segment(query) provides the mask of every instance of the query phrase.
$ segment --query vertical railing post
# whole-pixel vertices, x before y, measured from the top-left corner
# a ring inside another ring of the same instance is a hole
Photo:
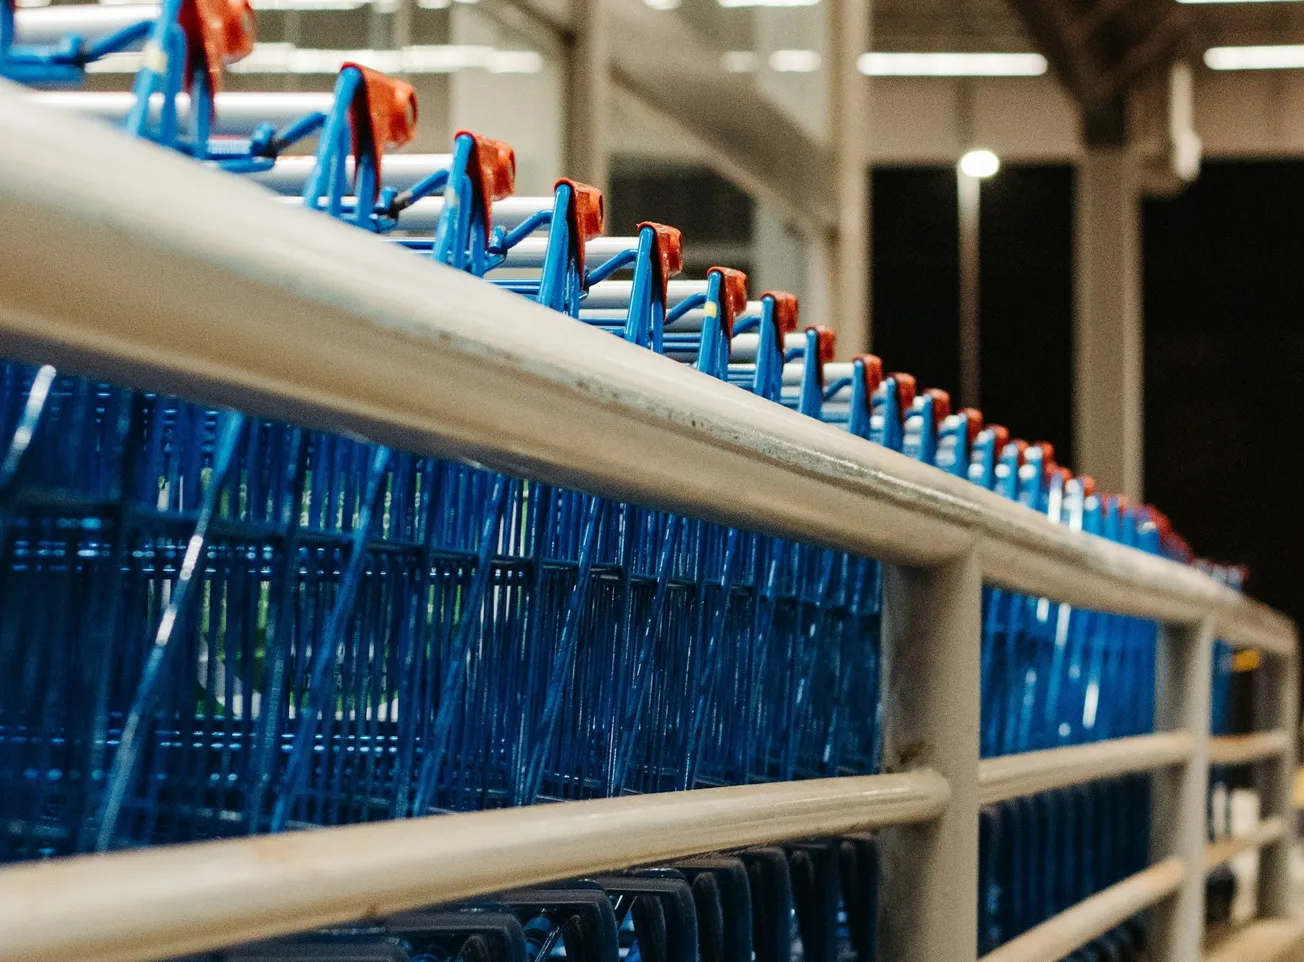
[[[1159,632],[1156,679],[1156,731],[1187,730],[1192,734],[1195,748],[1188,762],[1153,775],[1152,832],[1152,861],[1178,856],[1186,862],[1186,877],[1173,897],[1155,909],[1148,944],[1150,962],[1200,962],[1202,951],[1205,905],[1204,859],[1207,840],[1208,753],[1210,732],[1210,693],[1212,674],[1213,621],[1207,618],[1196,624],[1163,626]]]
[[[1292,884],[1290,868],[1290,853],[1295,834],[1292,815],[1292,789],[1297,761],[1296,738],[1298,723],[1298,658],[1293,652],[1290,656],[1268,655],[1256,671],[1261,676],[1254,692],[1256,730],[1285,729],[1291,736],[1291,747],[1279,757],[1266,759],[1257,764],[1255,784],[1259,793],[1261,818],[1281,816],[1287,819],[1288,831],[1281,839],[1263,848],[1260,856],[1258,914],[1267,917],[1288,917],[1292,915]]]
[[[972,962],[977,956],[979,688],[982,593],[981,571],[976,552],[942,567],[923,570],[884,566],[883,654],[884,766],[889,772],[929,766],[947,778],[951,793],[947,812],[933,823],[885,831],[881,837],[880,957],[897,962]]]

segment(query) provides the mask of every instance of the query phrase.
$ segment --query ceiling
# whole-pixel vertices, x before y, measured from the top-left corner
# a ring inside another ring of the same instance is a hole
[[[1201,53],[1211,46],[1304,43],[1304,4],[1279,2],[1179,4],[1173,0],[875,0],[873,10],[874,47],[881,50],[1040,50],[1049,60],[1054,73],[1081,108],[1086,139],[1105,142],[1123,138],[1127,94],[1180,56],[1198,64]]]

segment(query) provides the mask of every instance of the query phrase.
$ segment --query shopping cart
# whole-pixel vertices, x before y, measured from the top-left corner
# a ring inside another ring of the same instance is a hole
[[[0,604],[1,859],[13,859],[546,801],[879,771],[881,566],[870,559],[318,431],[12,362],[0,369]],[[951,413],[949,396],[866,356],[838,365],[829,329],[799,326],[796,298],[774,291],[749,302],[744,275],[721,266],[684,281],[678,231],[646,222],[629,238],[602,237],[603,199],[593,188],[563,179],[546,198],[513,197],[515,160],[507,145],[459,132],[448,155],[384,156],[412,136],[416,101],[408,85],[347,64],[328,102],[287,122],[255,121],[228,143],[210,130],[205,82],[190,64],[193,141],[182,152],[269,186],[268,202],[305,206],[643,347],[800,414],[971,480],[1067,526],[1151,551],[1168,550],[1153,517],[1055,466],[1049,445],[1025,445],[972,410]],[[400,952],[483,958],[559,956],[758,959],[872,957],[877,858],[873,838],[853,837],[764,850],[498,899],[479,930],[464,919],[431,923]],[[983,754],[1019,752],[1152,730],[1155,626],[988,588],[982,639]],[[1000,804],[982,814],[981,939],[991,948],[1137,869],[1148,848],[1149,791],[1143,778],[1125,778]],[[1128,923],[1087,951],[1119,958],[1138,949],[1141,927]],[[132,110],[161,91],[179,105],[182,76],[145,72]],[[315,133],[316,155],[293,156],[292,145]],[[165,141],[175,116],[138,133]],[[740,925],[742,878],[755,925]],[[375,941],[351,933],[348,952]]]
[[[0,77],[40,86],[80,85],[87,66],[105,57],[139,47],[141,55],[124,121],[126,131],[200,158],[208,157],[214,95],[221,88],[223,68],[251,53],[254,41],[253,11],[247,0],[166,0],[160,6],[132,5],[111,12],[95,6],[63,6],[52,8],[42,31],[40,23],[31,25],[47,39],[44,43],[18,43],[17,35],[20,22],[15,0],[0,2]],[[183,125],[180,105],[184,94],[189,109]],[[31,20],[31,11],[23,11],[23,20]]]
[[[982,752],[988,756],[1139,734],[1154,729],[1155,626],[1125,617],[1074,609],[1059,603],[988,589],[984,598]],[[1149,849],[1149,784],[1143,776],[1128,776],[1005,802],[983,811],[980,824],[980,951],[989,951],[1090,895],[1145,867]],[[1157,528],[1145,513],[1132,510],[1122,499],[1097,497],[1089,478],[1076,478],[1054,465],[1050,446],[1004,442],[1003,428],[977,432],[969,475],[1064,524],[1158,553]],[[1144,942],[1144,927],[1134,919],[1082,950],[1090,955],[1135,958]]]

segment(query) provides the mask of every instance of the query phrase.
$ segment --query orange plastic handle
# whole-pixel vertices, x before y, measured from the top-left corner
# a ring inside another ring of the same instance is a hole
[[[181,9],[178,23],[187,38],[187,68],[184,82],[186,91],[190,89],[191,77],[197,58],[201,58],[208,73],[211,93],[217,93],[221,88],[224,68],[248,55],[253,50],[255,38],[255,16],[249,0],[188,0]]]
[[[863,363],[865,394],[867,399],[871,399],[884,379],[883,361],[877,355],[869,354],[856,355],[853,360],[858,360]]]
[[[369,127],[375,139],[378,152],[407,144],[415,136],[417,119],[417,103],[414,89],[406,81],[383,74],[371,68],[355,63],[345,63],[341,69],[358,69],[362,75],[364,83],[360,89],[365,99],[360,102],[355,96],[352,110],[365,109]],[[355,113],[355,129],[358,118]]]
[[[783,350],[782,338],[788,334],[796,331],[798,323],[798,298],[791,293],[779,291],[769,291],[762,294],[762,299],[769,298],[773,300],[774,306],[773,316],[777,327],[777,333],[780,339],[780,349]]]
[[[951,412],[951,400],[949,392],[941,389],[931,388],[924,392],[933,399],[933,411],[935,428],[940,427],[941,423]]]
[[[723,297],[721,325],[727,339],[731,339],[733,323],[738,314],[746,309],[747,299],[746,285],[747,278],[745,273],[734,269],[716,266],[707,270],[708,277],[715,272],[722,276]]]
[[[410,84],[400,79],[391,77],[360,64],[350,62],[342,65],[341,70],[356,69],[362,74],[363,84],[358,88],[350,105],[353,133],[353,150],[355,158],[359,156],[364,141],[369,139],[376,153],[377,180],[380,181],[382,157],[386,149],[404,146],[415,136],[418,113],[415,92]]]
[[[570,185],[572,195],[571,204],[568,214],[572,229],[571,236],[577,267],[581,278],[585,278],[585,246],[587,240],[601,234],[604,226],[605,210],[604,200],[600,190],[595,187],[564,178],[555,182],[554,190],[563,184]]]
[[[974,408],[965,408],[961,410],[960,414],[966,418],[967,443],[972,449],[972,447],[983,427],[983,416],[981,410]]]
[[[456,132],[454,139],[466,136],[473,140],[473,155],[470,176],[476,179],[476,186],[483,202],[483,214],[487,232],[492,226],[492,202],[512,195],[515,187],[516,163],[514,150],[504,142],[482,137],[465,130]]]
[[[910,409],[917,392],[917,386],[915,377],[907,373],[894,373],[890,375],[897,382],[899,407],[903,420],[906,412]]]
[[[652,222],[642,222],[637,225],[640,232],[647,227],[654,232],[656,264],[664,302],[668,294],[668,285],[670,278],[679,274],[683,270],[682,235],[677,228]]]
[[[831,363],[835,355],[836,347],[836,333],[832,328],[816,325],[806,329],[816,331],[817,337],[819,360],[821,364]]]

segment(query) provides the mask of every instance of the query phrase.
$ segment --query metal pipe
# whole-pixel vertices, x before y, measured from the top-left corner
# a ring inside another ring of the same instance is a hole
[[[428,175],[451,167],[451,156],[447,154],[397,154],[386,154],[383,160],[383,185],[398,190],[406,190]],[[296,156],[277,157],[273,168],[267,171],[242,175],[266,188],[282,195],[300,195],[315,164],[314,156]],[[354,159],[350,157],[346,160],[347,176],[351,181],[354,175]]]
[[[1297,734],[1299,723],[1299,658],[1283,658],[1265,662],[1253,674],[1254,724],[1264,735],[1279,735],[1280,750],[1266,757],[1255,767],[1252,785],[1259,795],[1261,818],[1294,816],[1291,801],[1292,785],[1298,764]],[[1296,889],[1292,867],[1294,839],[1284,837],[1262,848],[1260,857],[1257,904],[1261,915],[1282,918],[1292,915],[1295,909]]]
[[[906,774],[812,780],[563,803],[330,828],[317,831],[170,846],[102,856],[17,865],[0,871],[0,962],[59,962],[74,958],[94,958],[100,962],[142,962],[215,949],[237,943],[480,896],[507,889],[715,851],[771,844],[794,838],[830,836],[935,818],[945,810],[950,795],[945,779],[929,770]]]
[[[1091,744],[1036,751],[983,759],[979,765],[980,804],[985,806],[1012,799],[1101,779],[1149,771],[1182,763],[1190,758],[1194,747],[1194,739],[1188,731],[1175,731],[1117,739]]]
[[[1210,765],[1243,765],[1270,758],[1276,758],[1294,750],[1294,742],[1290,732],[1286,728],[1237,736],[1219,736],[1210,739],[1209,758]]]
[[[78,34],[86,41],[94,41],[134,24],[158,19],[161,6],[157,4],[70,4],[39,7],[19,7],[15,14],[15,31],[17,44],[52,44],[71,34]]]
[[[1195,870],[1204,857],[1207,827],[1209,722],[1212,672],[1213,630],[1208,620],[1194,626],[1163,626],[1156,639],[1155,704],[1154,723],[1161,729],[1185,729],[1193,738],[1193,751],[1185,763],[1155,773],[1151,779],[1150,860],[1178,859],[1192,870],[1183,877],[1172,898],[1154,909],[1147,939],[1147,953],[1151,962],[1198,962],[1205,914],[1205,879],[1203,873]]]
[[[1278,962],[1299,957],[1290,953],[1304,946],[1304,921],[1284,919],[1256,919],[1239,927],[1209,947],[1204,954],[1203,962]]]
[[[587,264],[590,269],[626,250],[636,250],[638,246],[638,239],[634,237],[617,237],[601,236],[590,239],[585,246]],[[510,268],[542,268],[547,248],[547,238],[540,236],[526,238],[508,252],[503,266]],[[552,206],[551,198],[541,198],[542,209]],[[495,223],[497,218],[495,204]]]
[[[881,712],[884,768],[897,771],[917,765],[934,768],[947,779],[952,801],[940,819],[927,825],[885,833],[880,838],[879,955],[894,962],[972,961],[977,955],[978,916],[973,884],[979,876],[978,798],[979,794],[980,662],[978,639],[982,629],[982,580],[977,555],[971,554],[957,562],[924,570],[885,565],[883,571]]]
[[[1015,938],[981,958],[981,962],[1054,962],[1069,955],[1087,942],[1170,895],[1179,887],[1185,875],[1185,866],[1181,859],[1172,858],[1159,863],[1099,892]]]
[[[462,458],[605,495],[910,565],[946,564],[976,548],[986,582],[1075,605],[1185,624],[1208,614],[1227,641],[1279,654],[1294,652],[1295,629],[1287,619],[1187,567],[1068,529],[989,491],[708,378],[473,278],[411,256],[376,237],[305,210],[276,210],[255,186],[71,116],[58,122],[8,84],[0,88],[0,203],[8,220],[0,238],[0,326],[9,354],[328,429],[352,430],[407,449]],[[80,268],[57,284],[32,283],[71,258]]]
[[[212,134],[220,136],[249,137],[260,124],[270,123],[279,129],[313,112],[329,112],[333,99],[331,93],[285,92],[221,92],[216,95]],[[25,97],[39,107],[64,111],[112,123],[123,123],[136,98],[129,92],[55,91],[51,92],[26,92]],[[184,121],[189,115],[189,95],[180,94],[177,101],[178,116]],[[152,98],[151,109],[157,113],[162,97],[157,96]]]
[[[520,196],[493,202],[492,213],[494,226],[502,226],[509,230],[519,227],[525,220],[542,210],[552,209],[553,197],[536,197]],[[398,223],[402,230],[420,233],[430,232],[435,229],[443,209],[443,196],[430,196],[419,199],[403,210]],[[278,202],[285,206],[297,208],[302,206],[302,199],[295,197],[279,197]],[[352,209],[356,202],[354,197],[345,197],[342,202],[345,209]]]
[[[1287,821],[1285,816],[1274,816],[1260,822],[1251,832],[1241,835],[1224,838],[1208,844],[1205,851],[1205,870],[1208,871],[1225,864],[1241,853],[1249,851],[1256,851],[1285,837],[1287,833]]]

